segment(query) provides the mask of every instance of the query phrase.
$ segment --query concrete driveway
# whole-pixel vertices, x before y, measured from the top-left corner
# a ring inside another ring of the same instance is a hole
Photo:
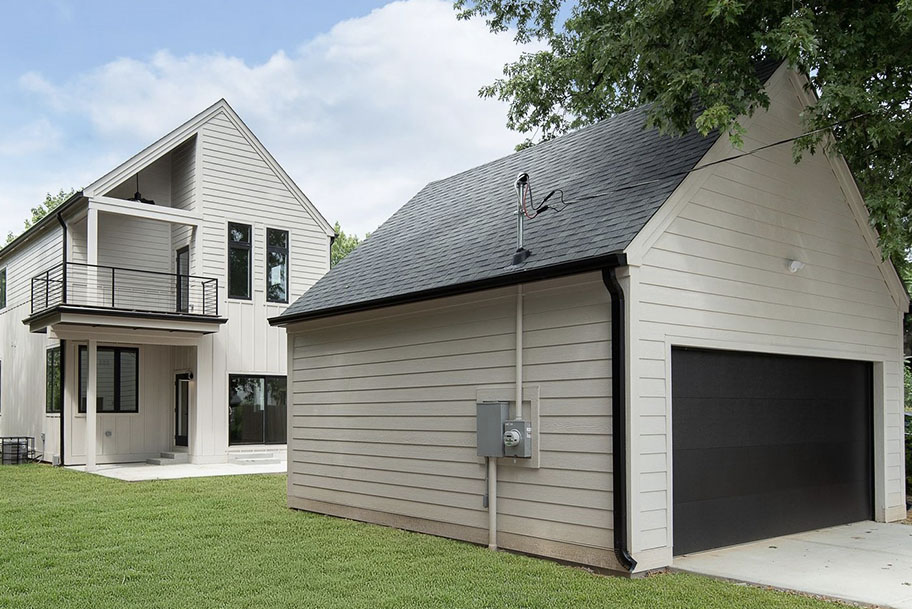
[[[679,570],[835,598],[848,601],[901,609],[912,609],[912,525],[860,522],[674,558],[673,567]]]

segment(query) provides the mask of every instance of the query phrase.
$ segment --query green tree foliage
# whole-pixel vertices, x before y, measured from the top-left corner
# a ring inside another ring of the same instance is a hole
[[[27,230],[72,196],[76,191],[73,189],[67,192],[62,189],[55,196],[47,192],[45,201],[36,207],[31,208],[31,217],[26,219],[24,223],[25,230]],[[7,234],[6,243],[11,243],[17,236],[11,231]]]
[[[514,28],[517,42],[546,42],[545,50],[525,55],[504,67],[504,77],[481,89],[480,95],[510,102],[506,124],[512,129],[531,136],[523,147],[649,102],[648,123],[668,133],[682,133],[695,126],[704,134],[719,129],[740,146],[743,130],[738,119],[770,104],[753,68],[757,61],[779,57],[808,77],[820,101],[801,115],[806,132],[819,131],[794,143],[795,157],[827,144],[826,127],[833,127],[836,150],[845,156],[865,196],[883,251],[899,266],[905,266],[912,239],[912,112],[912,0],[508,0],[455,0],[459,18],[484,17],[494,33]]]
[[[363,240],[359,238],[356,234],[347,235],[341,228],[339,222],[335,222],[334,228],[337,236],[333,242],[331,249],[331,256],[330,263],[332,268],[358,246],[361,242],[369,237],[370,233],[366,233]]]

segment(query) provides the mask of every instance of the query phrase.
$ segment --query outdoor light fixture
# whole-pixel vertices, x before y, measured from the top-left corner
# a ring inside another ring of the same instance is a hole
[[[788,270],[792,273],[796,273],[802,269],[807,265],[801,261],[796,259],[788,260]]]

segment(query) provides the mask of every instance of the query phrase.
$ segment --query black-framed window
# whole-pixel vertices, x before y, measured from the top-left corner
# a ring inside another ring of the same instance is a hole
[[[228,297],[236,299],[251,299],[252,241],[252,229],[250,225],[235,223],[228,223]]]
[[[0,309],[5,308],[7,303],[7,270],[7,268],[0,269]]]
[[[285,230],[266,228],[266,297],[268,302],[288,303],[289,232]]]
[[[245,375],[229,375],[229,444],[286,444],[286,422],[287,404],[286,377],[280,376]]]
[[[59,346],[46,350],[46,413],[60,413],[62,409],[62,402],[63,398],[62,394],[61,371],[61,350]]]
[[[97,347],[96,392],[97,412],[114,413],[138,413],[139,379],[139,352],[138,348],[114,347]],[[88,370],[88,354],[87,347],[79,346],[79,413],[86,413]]]

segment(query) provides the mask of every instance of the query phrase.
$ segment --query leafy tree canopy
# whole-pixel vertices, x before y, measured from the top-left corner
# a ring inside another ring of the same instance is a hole
[[[357,247],[362,240],[355,234],[347,235],[341,228],[339,222],[335,222],[334,228],[337,236],[333,242],[331,249],[331,255],[330,264],[332,268],[346,256]],[[365,240],[370,236],[369,232],[364,235]]]
[[[73,189],[67,192],[62,189],[55,196],[47,192],[45,201],[36,207],[31,208],[31,217],[26,219],[24,223],[25,230],[27,230],[72,196],[76,191]],[[11,231],[7,233],[6,243],[10,243],[18,236]]]
[[[743,130],[738,119],[770,104],[753,66],[763,59],[784,59],[793,68],[807,75],[820,101],[801,115],[806,132],[822,130],[794,142],[795,158],[822,145],[831,125],[837,151],[844,155],[865,197],[885,254],[903,268],[912,243],[912,111],[912,0],[510,0],[454,0],[460,18],[484,17],[494,33],[514,28],[516,42],[542,41],[546,50],[524,56],[504,67],[504,77],[481,89],[480,96],[509,101],[507,126],[529,136],[526,146],[649,102],[648,123],[668,133],[682,133],[695,126],[703,135],[718,129],[740,147]]]

